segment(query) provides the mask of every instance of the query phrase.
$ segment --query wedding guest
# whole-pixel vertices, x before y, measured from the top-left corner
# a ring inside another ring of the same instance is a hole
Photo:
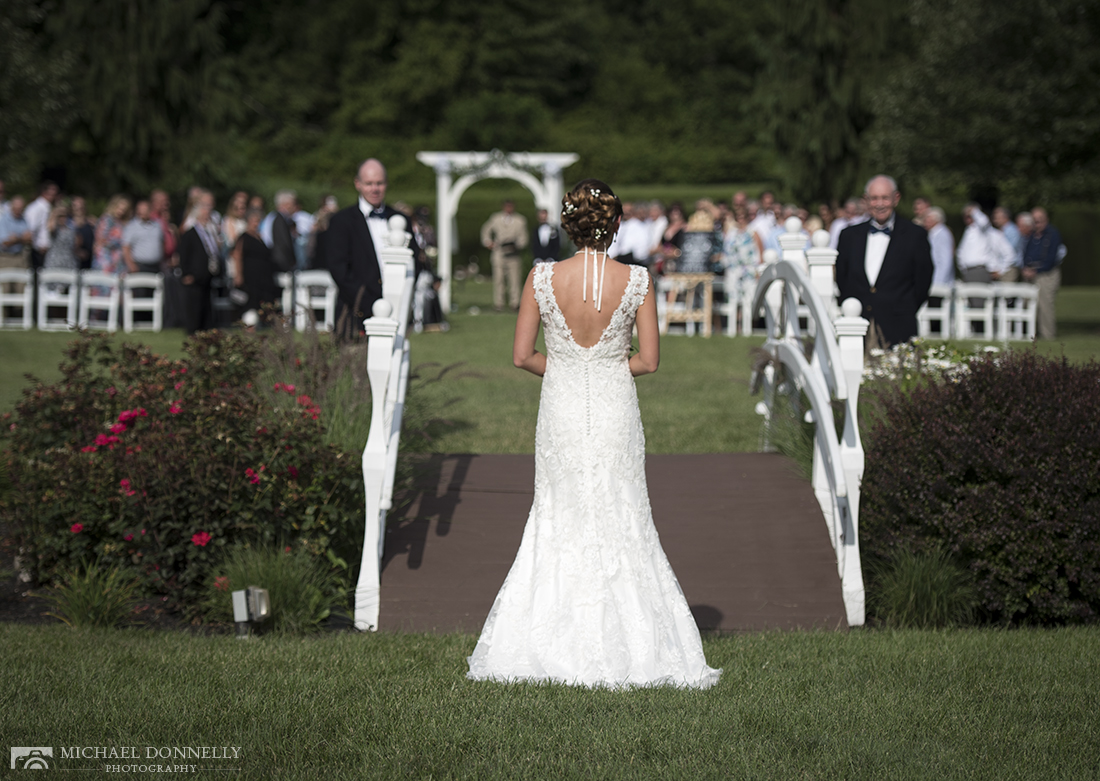
[[[1013,265],[1014,251],[1002,233],[993,227],[989,219],[975,202],[964,207],[963,215],[966,228],[957,250],[957,263],[965,283],[987,283],[999,278],[1004,271]]]
[[[746,289],[758,279],[762,269],[761,265],[763,253],[759,237],[750,230],[747,209],[740,207],[734,209],[732,217],[728,222],[723,240],[723,265],[726,270],[725,281],[727,287],[725,291],[728,300],[732,302],[741,301]],[[728,287],[732,282],[733,288]]]
[[[661,245],[659,251],[659,259],[653,269],[655,274],[663,273],[665,262],[676,259],[680,255],[683,245],[685,232],[687,225],[682,204],[674,203],[669,206],[667,215],[668,219],[668,224],[661,238]]]
[[[245,230],[246,226],[245,216],[248,202],[248,194],[243,191],[236,191],[227,204],[221,227],[223,247],[234,248],[238,239]]]
[[[245,295],[241,307],[244,312],[241,319],[248,323],[255,318],[247,315],[251,311],[257,319],[263,307],[272,305],[279,299],[279,289],[275,281],[277,269],[272,259],[272,252],[259,236],[259,227],[264,215],[260,210],[251,210],[247,212],[245,231],[239,237],[231,252],[231,265],[235,287]]]
[[[823,228],[825,230],[830,230],[832,224],[835,218],[833,210],[826,202],[819,204],[817,213],[822,222]]]
[[[150,202],[143,200],[136,203],[134,218],[128,222],[123,231],[122,241],[123,259],[126,270],[130,273],[143,273],[156,274],[160,272],[164,256],[164,244],[162,226],[152,216]]]
[[[928,199],[919,196],[914,199],[912,207],[913,213],[913,222],[918,225],[923,227],[925,224],[925,218],[931,205]]]
[[[10,214],[10,203],[7,198],[6,187],[4,181],[0,180],[0,218]]]
[[[8,207],[6,213],[0,215],[0,268],[28,268],[30,247],[32,239],[32,232],[25,218],[25,199],[20,196],[16,196],[4,205]]]
[[[644,219],[648,214],[648,205],[635,203],[628,208],[624,205],[624,217],[614,241],[608,252],[609,256],[621,262],[630,265],[646,265],[649,257],[650,243],[649,231]]]
[[[47,222],[47,229],[50,239],[50,245],[44,258],[43,269],[74,270],[79,269],[75,253],[76,235],[69,218],[69,212],[68,205],[63,201],[58,201],[52,210]]]
[[[953,286],[955,282],[955,271],[954,260],[955,248],[953,235],[945,224],[946,217],[942,208],[932,206],[925,213],[924,227],[928,232],[929,243],[934,270],[932,281],[932,285]]]
[[[1021,277],[1022,272],[1024,253],[1029,239],[1034,230],[1034,220],[1030,212],[1022,211],[1016,217],[1015,222],[1019,236],[1016,246],[1017,261],[1017,265],[1021,270]]]
[[[106,210],[97,223],[94,247],[93,269],[116,275],[123,270],[122,238],[124,229],[130,214],[130,199],[126,196],[117,194],[109,200]]]
[[[158,189],[153,191],[150,195],[151,214],[161,227],[164,246],[164,261],[161,266],[164,277],[164,299],[163,322],[165,328],[184,328],[183,309],[183,291],[180,279],[178,252],[178,229],[171,219],[171,199],[166,191]]]
[[[1002,233],[1012,251],[1011,261],[1001,273],[999,281],[1006,282],[1017,282],[1020,278],[1020,267],[1022,263],[1022,257],[1019,251],[1021,235],[1010,214],[1006,208],[998,206],[992,211],[991,220],[994,227]]]
[[[92,268],[95,237],[95,226],[88,216],[85,198],[76,195],[71,201],[71,219],[76,236],[75,252],[78,266],[81,270],[87,270]]]
[[[1054,339],[1056,335],[1055,298],[1061,282],[1061,272],[1060,268],[1062,243],[1060,232],[1050,224],[1048,214],[1045,209],[1038,207],[1030,212],[1034,222],[1034,228],[1025,248],[1022,275],[1025,281],[1033,282],[1038,288],[1037,323],[1037,334],[1039,339]]]
[[[557,230],[548,220],[548,209],[538,209],[536,214],[537,224],[532,232],[531,243],[534,264],[545,262],[556,262],[560,254],[560,237]]]
[[[648,257],[653,258],[659,254],[660,247],[664,231],[668,225],[668,219],[663,206],[660,202],[655,200],[650,204],[649,211],[649,248]],[[740,193],[743,197],[745,193]]]
[[[862,200],[853,198],[846,201],[842,210],[830,225],[830,238],[829,247],[837,249],[840,233],[846,228],[863,222],[866,218]]]
[[[41,183],[38,197],[26,207],[24,215],[32,235],[31,249],[30,254],[31,266],[36,269],[41,267],[44,260],[45,254],[49,247],[49,236],[46,226],[51,211],[60,191],[58,185],[48,180]]]
[[[295,202],[295,210],[291,217],[295,227],[294,242],[294,248],[297,270],[304,270],[309,267],[309,248],[315,227],[313,214],[301,208],[296,197]],[[413,223],[411,217],[412,212],[410,208],[409,213],[410,218],[409,223]]]
[[[295,252],[295,242],[297,234],[297,227],[293,217],[297,209],[297,196],[293,190],[281,190],[275,194],[276,210],[269,215],[270,219],[271,241],[269,245],[272,251],[272,260],[280,271],[289,272],[296,268],[297,260]]]
[[[527,246],[528,232],[525,218],[515,212],[515,202],[509,199],[503,202],[501,211],[492,214],[482,227],[480,235],[482,245],[489,249],[493,275],[493,287],[494,307],[496,311],[503,311],[507,284],[508,304],[512,310],[518,310],[522,285],[520,251]]]
[[[211,295],[211,284],[220,267],[220,250],[218,244],[218,228],[212,218],[214,201],[212,193],[203,192],[196,199],[192,214],[187,217],[191,227],[181,235],[179,246],[179,260],[183,293],[182,297],[184,325],[188,335],[213,327],[213,313]]]

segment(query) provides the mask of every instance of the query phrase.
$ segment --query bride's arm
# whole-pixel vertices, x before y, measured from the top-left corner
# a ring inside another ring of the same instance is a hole
[[[546,365],[546,357],[535,349],[536,341],[541,323],[538,306],[533,289],[534,268],[526,280],[522,295],[517,320],[513,348],[513,361],[515,366],[528,371],[538,376],[543,376]]]
[[[659,363],[659,330],[655,298],[656,294],[651,280],[649,284],[649,288],[645,299],[637,311],[636,320],[639,348],[638,352],[630,357],[629,366],[633,376],[639,376],[657,371]]]

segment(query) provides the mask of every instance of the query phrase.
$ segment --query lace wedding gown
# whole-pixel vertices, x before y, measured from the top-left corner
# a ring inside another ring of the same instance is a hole
[[[644,469],[644,439],[634,382],[628,364],[634,319],[648,291],[648,272],[634,266],[622,298],[600,340],[589,349],[578,346],[555,299],[552,283],[554,263],[536,266],[534,290],[544,328],[547,358],[536,430],[536,464],[534,499],[516,559],[495,601],[473,654],[469,658],[469,679],[552,681],[588,686],[651,686],[708,687],[717,682],[721,671],[707,667],[694,618],[660,544],[652,518]]]

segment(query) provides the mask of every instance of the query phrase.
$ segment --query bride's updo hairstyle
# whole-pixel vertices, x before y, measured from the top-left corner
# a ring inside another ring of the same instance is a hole
[[[617,228],[617,223],[623,212],[621,203],[606,183],[596,179],[584,179],[562,198],[562,227],[577,247],[605,251],[611,243]]]

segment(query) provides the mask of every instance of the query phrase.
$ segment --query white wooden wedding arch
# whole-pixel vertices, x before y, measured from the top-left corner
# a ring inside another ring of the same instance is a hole
[[[549,212],[551,222],[557,224],[560,220],[560,204],[563,193],[563,170],[578,160],[578,155],[571,153],[506,153],[495,149],[489,152],[418,152],[417,159],[435,170],[437,185],[437,228],[438,254],[437,274],[442,279],[439,294],[441,306],[444,312],[450,311],[451,299],[452,254],[454,245],[454,220],[460,199],[467,189],[477,182],[489,178],[502,178],[513,179],[526,187],[533,194],[536,206]]]

